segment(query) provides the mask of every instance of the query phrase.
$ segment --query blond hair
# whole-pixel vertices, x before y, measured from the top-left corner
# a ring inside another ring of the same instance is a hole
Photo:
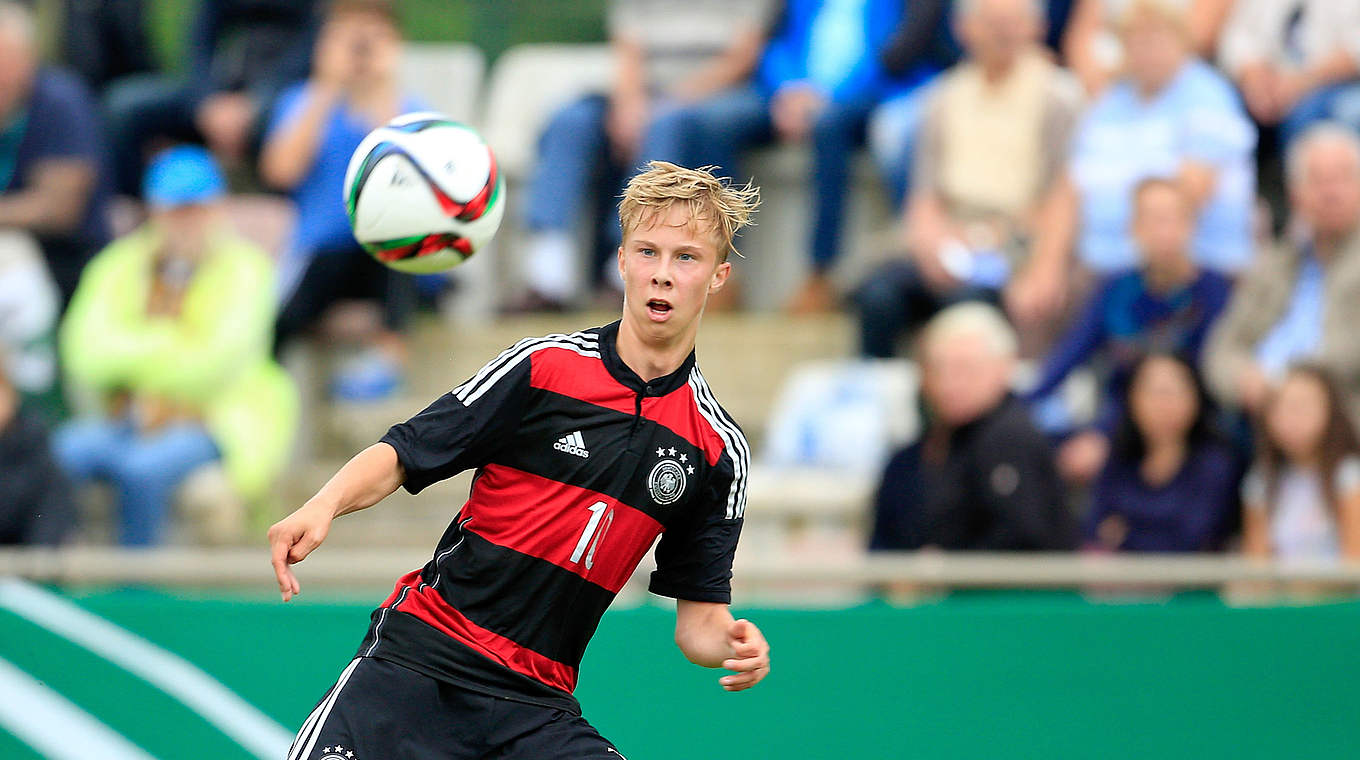
[[[736,186],[730,178],[719,178],[714,175],[715,166],[706,166],[692,170],[666,161],[649,161],[644,170],[629,180],[618,206],[620,226],[625,240],[631,230],[665,215],[675,202],[687,204],[691,223],[716,234],[720,262],[726,261],[730,251],[740,256],[733,244],[733,239],[743,227],[754,224],[750,219],[760,203],[759,189],[748,182],[745,186]]]

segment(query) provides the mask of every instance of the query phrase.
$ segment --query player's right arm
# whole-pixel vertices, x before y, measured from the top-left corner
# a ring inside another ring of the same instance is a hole
[[[300,585],[290,566],[301,561],[323,542],[335,517],[372,506],[394,492],[406,480],[406,474],[394,448],[388,443],[380,442],[365,449],[350,460],[310,499],[299,509],[270,528],[268,534],[274,568],[283,600],[287,602],[300,591]]]
[[[355,456],[301,508],[269,529],[272,561],[284,602],[301,590],[290,566],[300,561],[323,542],[335,517],[374,505],[402,486],[413,495],[434,483],[483,465],[491,454],[506,443],[518,425],[529,394],[532,352],[545,347],[564,347],[579,351],[595,350],[594,336],[577,335],[520,341],[488,363],[468,381],[440,397],[409,420],[394,425],[380,441]]]

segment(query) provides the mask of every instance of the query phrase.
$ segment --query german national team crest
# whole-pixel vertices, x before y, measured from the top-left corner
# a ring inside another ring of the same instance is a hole
[[[687,455],[682,453],[676,459],[676,449],[657,448],[657,455],[662,458],[651,470],[648,477],[648,488],[653,501],[660,506],[672,504],[681,498],[684,493],[687,482],[687,474],[693,474],[695,468],[691,465],[686,465]]]
[[[343,747],[338,745],[334,747],[325,747],[323,751],[325,753],[320,760],[357,760],[355,753],[351,750],[347,750]]]

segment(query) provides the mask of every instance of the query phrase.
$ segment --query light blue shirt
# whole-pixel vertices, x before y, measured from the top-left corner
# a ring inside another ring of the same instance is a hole
[[[865,0],[827,0],[816,15],[811,28],[807,67],[809,78],[828,91],[833,91],[849,76],[865,53]]]
[[[1286,312],[1256,348],[1256,360],[1269,377],[1279,379],[1294,361],[1314,355],[1320,345],[1322,336],[1324,290],[1325,280],[1323,268],[1311,251],[1307,249],[1299,269],[1292,297]]]
[[[1192,246],[1198,265],[1232,275],[1244,269],[1252,257],[1251,220],[1254,198],[1254,167],[1255,131],[1230,83],[1214,69],[1197,59],[1186,63],[1167,86],[1151,100],[1144,100],[1127,79],[1114,85],[1094,103],[1077,128],[1070,170],[1081,197],[1082,214],[1079,253],[1088,267],[1103,275],[1138,266],[1138,256],[1130,233],[1133,189],[1145,178],[1176,176],[1186,160],[1209,166],[1215,171],[1214,192],[1203,206]]]

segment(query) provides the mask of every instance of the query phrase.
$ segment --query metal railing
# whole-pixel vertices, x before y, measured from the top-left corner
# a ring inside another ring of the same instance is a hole
[[[911,584],[939,589],[1002,588],[1141,589],[1151,587],[1182,589],[1217,588],[1236,583],[1306,584],[1310,586],[1360,591],[1360,563],[1266,561],[1231,555],[1194,555],[991,554],[918,552],[914,553],[882,553],[825,560],[800,557],[738,561],[734,571],[735,583],[743,590],[787,589],[803,585],[857,592],[876,587]],[[0,549],[0,575],[66,585],[141,584],[170,587],[221,587],[267,590],[275,587],[268,552],[263,548],[204,548],[182,547],[135,551],[108,547],[75,547],[57,550],[31,549]],[[305,587],[336,589],[390,585],[399,575],[423,565],[430,556],[422,549],[336,549],[316,553],[295,568]],[[635,585],[645,583],[646,565],[632,578]]]

